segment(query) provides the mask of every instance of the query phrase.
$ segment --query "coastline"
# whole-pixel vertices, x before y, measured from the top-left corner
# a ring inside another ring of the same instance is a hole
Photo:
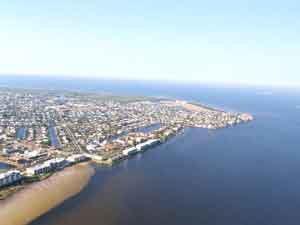
[[[40,182],[37,182],[30,184],[20,191],[0,202],[0,211],[1,225],[25,225],[31,222],[68,199],[79,193],[88,183],[91,177],[94,173],[94,170],[88,162],[83,164],[79,164],[65,169],[54,174],[49,178]]]
[[[30,184],[26,184],[20,185],[18,189],[7,195],[7,197],[0,201],[0,211],[1,225],[25,225],[29,224],[47,212],[63,203],[66,200],[81,192],[83,188],[87,185],[91,177],[95,171],[89,162],[85,162],[77,164],[65,168],[61,171],[55,172],[48,177],[39,181],[34,182]],[[122,161],[120,158],[119,160],[106,162],[106,161],[99,162],[92,160],[96,163],[102,165],[111,166]],[[166,139],[162,143],[166,142],[167,140],[182,130],[180,129],[174,133],[170,133]],[[27,202],[35,206],[34,208],[27,208]],[[132,157],[135,155],[129,155],[126,157],[122,157],[122,159],[127,159]]]
[[[124,145],[125,149],[121,148],[102,155],[92,155],[87,152],[83,154],[75,154],[68,157],[73,159],[69,161],[71,166],[66,168],[58,164],[61,162],[66,162],[66,158],[56,158],[45,160],[43,167],[39,170],[46,174],[45,180],[34,180],[32,184],[25,185],[17,189],[12,189],[3,199],[0,203],[0,211],[1,225],[24,225],[28,224],[41,216],[62,203],[67,199],[72,197],[79,193],[88,183],[95,170],[87,163],[80,164],[73,166],[76,163],[84,161],[80,159],[72,158],[74,156],[84,156],[84,158],[106,166],[112,166],[113,164],[132,157],[137,154],[141,153],[157,145],[165,142],[170,138],[180,132],[186,127],[196,127],[212,129],[222,128],[244,122],[252,121],[253,117],[249,114],[235,115],[231,116],[222,111],[199,104],[183,101],[166,101],[162,101],[169,106],[181,107],[187,111],[192,111],[192,116],[181,120],[173,122],[157,130],[150,136],[140,135],[141,137],[132,136],[131,144]],[[35,175],[36,167],[29,168],[29,175]],[[54,170],[65,168],[61,171],[51,174]],[[75,139],[72,144],[79,146]],[[206,120],[201,119],[204,114],[206,116]],[[5,160],[5,158],[0,158],[0,162]],[[82,153],[81,146],[78,151]],[[49,171],[51,171],[50,177],[48,178]],[[44,164],[51,161],[52,164]],[[18,164],[13,165],[18,168]],[[27,174],[24,170],[22,174]],[[127,139],[122,141],[126,143]]]

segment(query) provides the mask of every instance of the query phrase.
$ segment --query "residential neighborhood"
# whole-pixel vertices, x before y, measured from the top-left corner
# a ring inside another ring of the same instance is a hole
[[[229,127],[244,122],[252,120],[252,116],[248,114],[230,113],[199,105],[177,100],[145,98],[138,100],[129,98],[125,101],[121,98],[102,97],[97,94],[64,93],[48,92],[41,92],[34,90],[16,90],[2,89],[0,93],[0,161],[12,165],[13,169],[0,174],[0,187],[17,183],[24,178],[42,176],[64,168],[80,162],[91,160],[103,165],[111,165],[116,162],[144,151],[166,141],[170,137],[186,128],[194,127],[199,128],[213,129]]]

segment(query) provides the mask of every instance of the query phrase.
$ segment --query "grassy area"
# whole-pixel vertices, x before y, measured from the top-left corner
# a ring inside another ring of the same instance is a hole
[[[54,172],[48,172],[50,173],[46,173],[42,175],[39,175],[38,177],[38,175],[30,177],[25,177],[25,182],[27,183],[31,183],[41,181],[46,179],[50,177],[53,173]]]

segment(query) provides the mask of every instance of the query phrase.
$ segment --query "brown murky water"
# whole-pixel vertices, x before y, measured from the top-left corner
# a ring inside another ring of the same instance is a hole
[[[95,170],[89,164],[83,164],[68,168],[63,171],[57,173],[48,179],[28,186],[23,190],[11,197],[0,203],[0,225],[25,225],[37,218],[64,201],[80,192],[89,181]]]

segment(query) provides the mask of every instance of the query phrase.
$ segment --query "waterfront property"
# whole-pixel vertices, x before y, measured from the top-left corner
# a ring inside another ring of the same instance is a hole
[[[137,153],[137,148],[136,147],[133,147],[126,149],[122,151],[123,155],[127,156],[132,155],[136,153]]]
[[[44,163],[26,169],[26,174],[31,175],[29,176],[40,175],[53,171],[57,169],[64,168],[68,163],[66,162],[68,161],[63,158],[56,158],[49,160],[44,162]]]
[[[139,151],[143,151],[147,149],[148,145],[147,143],[141,143],[137,145],[136,146],[137,150]]]
[[[3,161],[11,163],[29,177],[34,178],[29,180],[41,180],[36,178],[43,178],[64,167],[89,160],[105,165],[111,165],[136,154],[145,151],[158,144],[167,140],[186,127],[200,127],[212,129],[227,127],[254,119],[247,114],[229,113],[180,101],[146,98],[141,100],[133,99],[122,100],[122,98],[108,98],[97,94],[71,93],[67,94],[64,101],[60,101],[55,93],[42,93],[36,92],[24,93],[16,90],[0,93],[0,156]]]
[[[22,175],[21,175],[20,171],[16,170],[13,170],[0,174],[0,188],[6,186],[16,183],[16,182],[21,180],[22,179]]]
[[[138,151],[142,151],[146,150],[150,147],[151,147],[160,143],[160,140],[158,139],[151,139],[143,143],[141,143],[137,145],[136,146],[136,147]]]
[[[88,159],[88,157],[86,155],[82,154],[75,154],[77,155],[73,155],[67,158],[67,161],[70,163],[77,163],[82,162]]]
[[[68,161],[66,159],[62,158],[56,158],[49,160],[44,163],[48,165],[53,169],[57,169],[64,168],[67,164],[68,166]]]
[[[160,140],[158,139],[151,139],[149,140],[145,143],[149,146],[152,146],[156,145],[160,143]],[[177,133],[177,130],[176,131]]]

